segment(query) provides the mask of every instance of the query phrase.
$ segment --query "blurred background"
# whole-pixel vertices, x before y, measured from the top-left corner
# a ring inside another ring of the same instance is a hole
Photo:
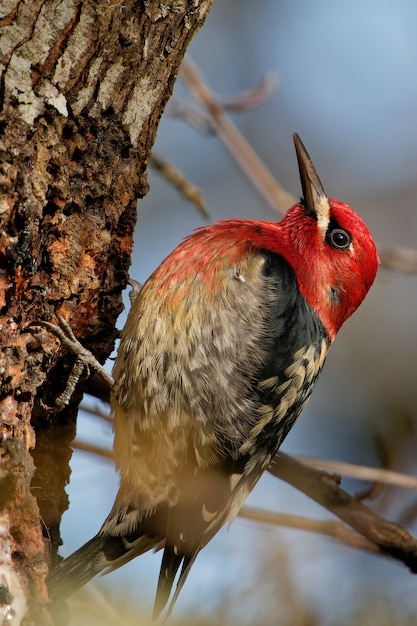
[[[301,192],[291,133],[297,130],[311,155],[328,194],[353,206],[362,216],[380,244],[417,247],[417,38],[417,4],[412,0],[353,0],[349,3],[326,0],[217,0],[203,29],[196,36],[188,52],[217,94],[233,95],[252,87],[269,71],[279,79],[279,88],[261,107],[232,117],[239,129],[285,189],[298,197]],[[417,580],[402,564],[358,551],[312,533],[257,524],[238,518],[229,531],[222,530],[199,556],[175,609],[173,624],[316,624],[332,626],[350,624],[417,624]],[[283,451],[417,473],[417,376],[415,357],[417,350],[417,276],[382,268],[366,301],[340,332],[310,403],[284,443]],[[217,138],[198,131],[170,115],[169,105],[160,126],[154,152],[172,163],[203,191],[210,220],[239,217],[280,220],[258,195]],[[194,208],[154,170],[149,170],[150,193],[138,205],[138,220],[131,276],[142,283],[166,255],[194,228],[205,223]],[[73,623],[130,624],[131,615],[151,613],[161,556],[149,554],[93,584],[72,600]],[[72,507],[64,517],[62,554],[69,554],[96,533],[112,505],[118,480],[110,463],[79,451],[74,451],[69,492]],[[254,506],[322,519],[332,516],[287,485],[266,474],[248,500]],[[416,492],[386,488],[370,505],[383,516],[402,522],[416,535],[417,525],[413,512],[417,501]],[[111,448],[111,429],[84,413],[79,420],[79,439]],[[343,478],[342,486],[352,494],[370,485]],[[183,83],[177,82],[175,98],[189,98]]]

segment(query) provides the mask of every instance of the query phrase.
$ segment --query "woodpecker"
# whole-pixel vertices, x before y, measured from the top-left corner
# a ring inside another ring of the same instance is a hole
[[[327,197],[311,160],[298,135],[293,134],[304,198],[277,223],[240,219],[222,221],[196,230],[160,264],[134,299],[122,334],[113,373],[115,382],[110,405],[114,419],[114,452],[121,483],[112,509],[97,535],[53,570],[48,581],[51,600],[64,599],[97,574],[110,572],[152,548],[163,552],[153,616],[157,618],[173,595],[166,615],[170,613],[199,552],[226,522],[230,524],[267,467],[307,402],[338,330],[364,299],[375,278],[379,258],[370,232],[351,207]],[[179,569],[178,583],[172,595],[172,588]]]

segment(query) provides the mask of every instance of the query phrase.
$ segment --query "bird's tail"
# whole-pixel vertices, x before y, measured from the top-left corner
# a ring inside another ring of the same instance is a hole
[[[130,560],[152,548],[158,549],[160,546],[158,541],[145,535],[129,539],[125,537],[98,534],[53,569],[49,575],[47,581],[49,596],[52,602],[63,601],[100,573],[107,573],[116,569]]]
[[[102,571],[107,567],[116,559],[123,555],[125,550],[120,537],[113,537],[97,535],[53,569],[48,577],[47,582],[48,590],[51,601],[64,600],[83,586],[91,579]]]
[[[176,553],[175,549],[166,545],[162,560],[156,596],[152,618],[157,619],[167,604],[178,569],[182,565],[177,585],[165,616],[164,621],[168,619],[171,614],[176,602],[198,553],[196,550],[192,555],[187,556]]]

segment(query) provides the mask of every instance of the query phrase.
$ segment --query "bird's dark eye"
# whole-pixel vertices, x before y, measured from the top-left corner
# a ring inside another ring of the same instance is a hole
[[[351,238],[349,234],[345,230],[338,228],[333,228],[327,235],[327,239],[329,244],[333,247],[337,249],[342,250],[348,249],[351,243]]]

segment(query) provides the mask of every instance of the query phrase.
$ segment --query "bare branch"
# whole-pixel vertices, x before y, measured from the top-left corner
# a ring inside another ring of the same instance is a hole
[[[113,422],[112,418],[108,410],[106,411],[102,410],[99,406],[90,407],[84,403],[80,403],[80,409],[84,412],[99,418],[104,421],[109,422],[107,423],[112,424]]]
[[[202,192],[195,185],[188,181],[182,173],[170,163],[163,159],[153,154],[150,160],[150,164],[162,174],[180,193],[184,198],[192,203],[203,217],[207,219],[209,216],[203,200]]]
[[[114,456],[112,451],[95,445],[80,441],[81,440],[77,440],[72,443],[72,447],[75,449],[93,454],[109,460],[114,462]]]
[[[219,101],[206,82],[195,64],[190,58],[185,57],[181,66],[181,75],[187,84],[190,91],[198,101],[204,105],[211,116],[217,133],[247,177],[273,210],[283,213],[295,202],[294,197],[287,193],[278,183],[248,143],[239,132],[229,118]]]
[[[276,74],[271,72],[266,74],[261,80],[260,82],[253,87],[243,92],[233,95],[218,95],[217,100],[223,108],[224,110],[232,112],[243,112],[257,107],[261,105],[272,96],[272,94],[279,88],[279,82]]]
[[[417,489],[417,477],[390,470],[357,465],[345,462],[308,457],[300,456],[299,459],[303,464],[309,467],[334,471],[346,476],[372,482],[383,483],[387,485],[410,489]]]
[[[405,272],[415,273],[417,270],[417,250],[399,246],[380,245],[378,248],[382,267]]]
[[[317,520],[301,516],[277,512],[273,512],[253,507],[245,506],[239,511],[239,516],[248,520],[296,529],[322,534],[344,543],[351,547],[373,552],[380,552],[375,544],[348,529],[342,522],[335,520]]]
[[[304,465],[298,461],[280,452],[275,458],[274,463],[267,469],[270,473],[290,484],[324,507],[353,528],[359,533],[377,546],[380,550],[405,563],[413,573],[417,573],[417,540],[406,530],[399,525],[383,519],[377,515],[370,509],[356,500],[337,485],[334,478],[323,472]]]
[[[267,100],[278,87],[278,82],[277,78],[274,74],[270,73],[263,77],[261,81],[252,88],[238,94],[226,96],[216,95],[216,99],[218,103],[225,111],[232,112],[243,112],[257,107]],[[194,101],[186,101],[175,96],[173,96],[168,104],[167,109],[169,113],[172,117],[177,117],[185,120],[202,132],[209,132],[213,133],[217,130],[211,116],[204,107]]]

